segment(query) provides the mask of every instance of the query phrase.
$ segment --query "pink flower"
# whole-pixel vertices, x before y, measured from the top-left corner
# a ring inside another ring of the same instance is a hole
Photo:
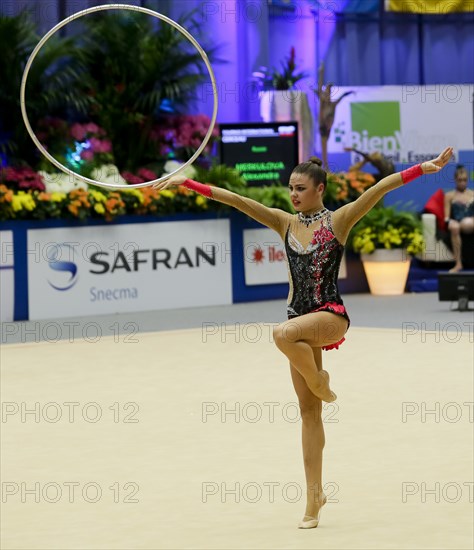
[[[89,123],[85,125],[85,128],[86,132],[93,134],[95,134],[99,132],[99,126],[98,126],[94,123]]]
[[[102,152],[102,141],[94,137],[89,140],[91,150],[96,153]]]
[[[92,161],[94,157],[94,153],[92,150],[88,149],[89,150],[83,150],[80,155],[83,160],[88,161]]]
[[[73,138],[77,141],[81,142],[85,139],[86,135],[86,131],[84,126],[76,123],[71,127],[71,131],[70,131]]]
[[[112,146],[110,140],[101,140],[97,138],[93,137],[89,139],[89,141],[91,149],[95,153],[107,153],[111,152],[112,148]]]
[[[112,145],[110,140],[103,140],[102,142],[103,152],[106,153],[110,153],[112,150]]]

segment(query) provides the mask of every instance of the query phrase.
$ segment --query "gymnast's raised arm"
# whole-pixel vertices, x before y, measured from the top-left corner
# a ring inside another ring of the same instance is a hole
[[[277,208],[270,208],[254,200],[222,188],[193,181],[182,175],[176,175],[160,183],[154,185],[154,188],[161,190],[174,185],[182,185],[199,193],[206,197],[228,205],[234,207],[260,223],[276,231],[281,236],[287,219],[289,214]]]
[[[333,217],[333,228],[337,234],[336,236],[340,242],[345,243],[351,229],[369,210],[373,208],[378,201],[388,192],[401,186],[421,175],[435,173],[441,170],[448,162],[452,155],[453,151],[453,147],[447,147],[437,158],[412,167],[401,172],[391,174],[381,180],[362,194],[358,199],[353,202],[343,206],[334,212]]]

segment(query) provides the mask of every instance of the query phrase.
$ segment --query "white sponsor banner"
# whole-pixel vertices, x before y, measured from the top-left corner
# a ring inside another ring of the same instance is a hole
[[[472,150],[472,126],[474,85],[444,84],[421,86],[408,84],[403,86],[338,87],[333,89],[333,101],[346,92],[354,92],[344,98],[337,106],[335,118],[328,145],[328,153],[343,153],[345,147],[353,147],[365,153],[378,151],[398,162],[414,163],[435,157],[448,145],[453,146],[456,159],[459,150]],[[359,160],[354,154],[352,161]]]
[[[9,322],[13,320],[14,316],[14,266],[13,231],[0,231],[0,322]]]
[[[243,232],[245,282],[248,286],[265,284],[288,283],[289,277],[285,250],[283,242],[277,233],[269,229],[248,229]],[[339,278],[346,278],[347,274],[345,253],[340,264]]]
[[[281,283],[288,282],[288,275],[284,245],[279,235],[271,229],[246,229],[243,233],[245,284],[249,286],[254,285]]]
[[[137,224],[122,224],[113,226],[61,228],[29,230],[27,238],[28,262],[29,303],[30,320],[62,317],[228,304],[232,302],[229,219]]]

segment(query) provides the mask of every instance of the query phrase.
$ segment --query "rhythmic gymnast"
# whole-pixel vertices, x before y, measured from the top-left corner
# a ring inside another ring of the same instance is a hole
[[[262,224],[276,231],[285,243],[290,287],[287,305],[288,320],[276,326],[274,330],[274,342],[289,360],[292,380],[298,397],[302,420],[302,441],[307,490],[307,502],[304,519],[299,524],[299,528],[312,528],[318,526],[320,509],[327,501],[322,489],[322,453],[325,441],[322,419],[322,401],[331,402],[337,398],[330,388],[329,374],[322,367],[322,350],[337,349],[342,343],[350,321],[337,287],[338,270],[350,230],[385,194],[424,174],[437,173],[447,164],[454,150],[448,146],[436,159],[413,166],[401,172],[389,175],[367,190],[355,201],[345,205],[333,212],[324,208],[323,199],[327,175],[321,167],[322,162],[315,157],[295,167],[289,179],[289,192],[296,214],[265,206],[253,200],[224,189],[199,183],[178,175],[155,185],[159,191],[173,185],[182,185],[205,196],[236,208]]]
[[[453,272],[457,272],[463,269],[462,258],[462,250],[461,233],[469,234],[474,232],[474,192],[467,188],[468,180],[468,173],[466,169],[463,165],[457,165],[454,175],[455,183],[455,189],[445,194],[444,203],[446,227],[450,233],[453,253],[455,261],[455,266],[448,271]]]

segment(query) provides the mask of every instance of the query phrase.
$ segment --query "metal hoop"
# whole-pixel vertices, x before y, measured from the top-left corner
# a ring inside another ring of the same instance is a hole
[[[24,122],[30,136],[39,150],[49,161],[63,172],[89,184],[116,189],[122,188],[127,189],[145,187],[165,180],[181,171],[194,162],[204,149],[212,134],[216,121],[218,105],[218,97],[215,76],[207,55],[200,45],[190,33],[173,20],[165,16],[147,8],[123,4],[109,4],[93,7],[73,14],[56,25],[42,38],[31,54],[26,64],[22,79],[20,94],[21,110]],[[101,11],[113,9],[121,9],[145,13],[168,23],[180,32],[193,44],[200,54],[208,70],[212,85],[214,97],[214,104],[211,123],[202,143],[190,159],[177,169],[170,173],[157,179],[137,184],[113,184],[101,182],[85,177],[71,170],[52,157],[39,141],[30,124],[26,110],[25,92],[28,75],[32,64],[39,51],[50,37],[67,24],[85,15]]]

